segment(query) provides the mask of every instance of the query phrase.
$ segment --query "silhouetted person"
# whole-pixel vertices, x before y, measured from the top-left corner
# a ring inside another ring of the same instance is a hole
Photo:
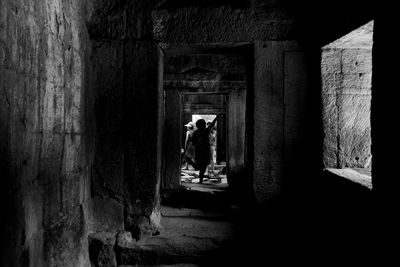
[[[192,122],[190,122],[185,125],[187,132],[186,130],[185,147],[184,152],[183,163],[186,163],[186,170],[188,169],[188,165],[194,158],[194,146],[192,142],[192,137],[194,130],[194,123]]]
[[[195,162],[191,162],[195,169],[199,171],[199,175],[200,181],[198,182],[202,183],[203,181],[205,171],[210,161],[210,145],[209,138],[210,132],[214,126],[220,114],[219,113],[207,128],[206,123],[204,119],[200,119],[196,121],[197,130],[195,130],[192,137],[192,141],[194,145],[195,149]]]

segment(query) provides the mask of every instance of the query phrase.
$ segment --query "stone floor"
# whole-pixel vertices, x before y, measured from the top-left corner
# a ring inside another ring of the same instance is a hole
[[[161,222],[163,226],[159,235],[146,237],[138,241],[133,241],[123,244],[119,243],[119,249],[118,262],[124,264],[152,265],[169,264],[191,264],[194,266],[204,263],[212,254],[217,253],[218,250],[232,239],[233,235],[233,226],[231,222],[227,221],[223,214],[207,213],[198,210],[190,209],[183,210],[168,208],[168,210],[163,212],[163,217]]]
[[[190,267],[199,266],[219,266],[213,264],[219,261],[221,255],[225,255],[224,248],[232,246],[234,235],[234,219],[239,213],[239,208],[230,205],[227,199],[227,184],[188,184],[182,189],[163,201],[161,209],[161,222],[162,228],[158,235],[144,237],[138,241],[134,240],[129,232],[121,232],[115,237],[105,234],[92,235],[92,239],[101,239],[103,244],[115,244],[112,248],[108,247],[108,252],[96,253],[106,255],[96,257],[100,263],[104,257],[115,258],[110,264],[108,259],[103,262],[109,262],[104,265],[98,264],[98,266],[177,266],[181,267],[186,266]]]
[[[147,265],[147,267],[197,267],[199,266],[195,264],[191,264],[189,263],[187,264],[172,264],[164,265],[166,264],[158,265]],[[139,267],[142,265],[120,265],[117,267]]]
[[[181,267],[210,266],[278,266],[292,265],[321,266],[333,264],[340,266],[347,262],[359,266],[372,258],[372,248],[378,244],[373,241],[376,236],[371,230],[374,226],[374,212],[371,202],[371,191],[368,187],[344,178],[332,171],[323,171],[321,176],[310,179],[311,183],[301,183],[290,192],[290,197],[283,197],[270,202],[264,206],[254,205],[245,207],[232,205],[234,196],[230,194],[228,186],[221,184],[185,184],[181,189],[163,200],[161,210],[163,227],[158,235],[147,237],[139,241],[132,240],[126,232],[116,237],[115,246],[111,248],[111,256],[115,252],[115,262],[119,265],[97,265],[101,266],[177,266]],[[306,170],[297,177],[301,182],[302,175],[309,174]]]

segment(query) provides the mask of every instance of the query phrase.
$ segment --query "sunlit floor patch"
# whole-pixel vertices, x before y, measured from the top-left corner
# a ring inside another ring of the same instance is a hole
[[[203,180],[203,183],[207,184],[227,184],[227,177],[224,169],[225,165],[215,165],[214,169],[214,173],[209,172],[207,171]],[[188,169],[184,168],[181,169],[181,182],[184,183],[199,183],[199,171],[195,170],[191,167],[188,167]]]

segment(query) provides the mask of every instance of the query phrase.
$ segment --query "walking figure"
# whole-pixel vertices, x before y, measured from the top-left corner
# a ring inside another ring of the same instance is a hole
[[[209,126],[206,126],[206,121],[203,119],[196,120],[196,124],[197,130],[195,130],[192,136],[192,141],[194,145],[195,149],[195,161],[191,160],[191,165],[197,170],[199,170],[199,183],[203,182],[204,175],[207,167],[210,162],[210,143],[209,139],[210,133],[214,126],[220,114],[218,114],[215,119],[211,122]]]

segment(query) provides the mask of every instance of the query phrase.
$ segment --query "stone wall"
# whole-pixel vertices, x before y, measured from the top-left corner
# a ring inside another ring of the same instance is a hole
[[[93,51],[91,56],[94,102],[96,117],[96,147],[92,181],[93,194],[92,209],[93,221],[90,231],[107,231],[114,232],[124,229],[131,230],[137,239],[158,223],[159,215],[159,185],[161,174],[162,101],[161,76],[162,72],[161,54],[152,36],[150,14],[153,5],[152,1],[93,1],[88,26]]]
[[[322,75],[323,114],[324,130],[324,154],[323,158],[325,167],[334,168],[354,167],[359,168],[371,168],[371,133],[370,118],[371,96],[372,56],[372,34],[364,38],[365,43],[361,44],[359,42],[364,39],[362,35],[358,34],[357,45],[352,42],[345,42],[346,37],[336,43],[330,44],[322,49],[321,69]],[[372,30],[372,23],[364,27]]]
[[[243,176],[244,185],[241,190],[244,196],[246,190],[254,193],[257,200],[262,203],[279,196],[282,190],[283,180],[293,175],[287,170],[301,167],[300,160],[306,158],[304,151],[311,153],[311,149],[305,149],[305,138],[313,139],[316,122],[313,128],[307,128],[305,121],[308,118],[305,113],[311,110],[315,116],[313,106],[302,103],[310,91],[307,81],[306,60],[298,41],[288,41],[294,34],[294,18],[281,1],[263,4],[253,1],[249,6],[237,8],[228,5],[217,7],[193,7],[160,9],[153,11],[154,31],[154,38],[161,43],[181,47],[200,44],[204,46],[227,47],[244,43],[248,45],[250,68],[248,75],[249,89],[247,97],[247,115],[246,119],[249,123],[247,130],[247,159],[249,163],[248,172]]]
[[[89,109],[90,101],[86,102],[87,86],[86,63],[90,50],[86,28],[84,23],[85,11],[85,1],[73,0],[41,0],[33,1],[11,0],[0,0],[0,156],[1,196],[5,199],[0,203],[4,215],[1,221],[2,266],[89,266],[86,239],[87,206],[89,195],[89,181],[92,149],[90,126],[84,122],[90,117]]]
[[[155,39],[161,42],[172,43],[217,43],[222,41],[234,43],[237,42],[247,42],[253,40],[282,40],[290,37],[293,33],[293,27],[294,17],[281,5],[276,5],[268,8],[257,6],[251,6],[247,8],[237,8],[227,5],[219,7],[193,7],[169,9],[159,9],[153,12],[154,30],[154,35]]]
[[[205,54],[195,54],[201,52],[199,51],[193,51],[193,54],[180,55],[168,54],[167,50],[164,62],[164,88],[167,89],[171,88],[180,89],[215,90],[229,90],[235,88],[246,88],[247,73],[246,70],[246,57],[243,53],[243,51],[239,54],[230,53],[225,55],[223,49],[220,54],[215,52],[202,52]]]

